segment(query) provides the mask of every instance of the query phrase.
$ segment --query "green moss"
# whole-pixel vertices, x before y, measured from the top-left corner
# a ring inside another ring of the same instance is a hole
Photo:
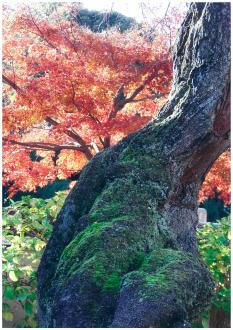
[[[119,273],[115,272],[111,274],[110,274],[107,279],[103,287],[103,292],[110,291],[118,291],[120,287],[121,279],[121,277]]]
[[[117,213],[118,209],[119,209],[120,203],[118,202],[113,202],[110,204],[106,205],[106,206],[99,209],[99,208],[94,211],[91,212],[89,217],[92,222],[97,222],[109,220],[111,219],[113,214]]]
[[[155,233],[151,239],[151,243],[149,243],[152,231],[156,228],[152,223],[150,228],[147,223],[143,223],[141,217],[130,216],[114,217],[111,222],[99,222],[91,225],[75,238],[64,250],[58,265],[55,277],[57,282],[61,288],[64,287],[71,277],[75,276],[77,272],[82,273],[86,273],[86,277],[94,284],[105,291],[111,288],[118,289],[121,276],[128,272],[138,268],[142,264],[145,253],[145,243],[148,239],[148,244],[155,245]]]
[[[183,262],[184,260],[184,254],[182,251],[170,249],[159,249],[152,252],[145,258],[141,267],[142,270],[146,272],[154,272],[161,268],[166,266],[168,265],[172,266],[172,263]],[[185,259],[186,261],[190,256],[190,261],[193,256],[191,254],[187,253]]]
[[[157,176],[155,168],[161,163],[159,159],[153,162],[150,156],[144,159],[139,156],[136,152],[133,157],[137,157],[139,161],[134,169],[127,173],[127,177],[120,177],[106,183],[105,188],[96,198],[88,215],[89,218],[92,223],[72,240],[70,244],[66,246],[60,258],[54,280],[56,284],[56,290],[61,291],[66,288],[70,280],[78,275],[80,280],[77,280],[77,292],[81,292],[91,288],[97,293],[97,299],[101,299],[101,295],[112,294],[115,298],[119,292],[123,276],[128,273],[139,269],[139,273],[144,276],[143,283],[143,288],[151,288],[153,292],[155,286],[160,284],[160,279],[142,268],[147,251],[162,248],[166,242],[165,238],[161,235],[163,224],[162,218],[158,211],[157,205],[160,200],[166,201],[166,193],[160,183],[151,179]],[[170,233],[167,226],[165,226],[167,230],[164,236],[169,237]]]
[[[136,254],[135,258],[133,258],[131,263],[129,267],[134,270],[134,269],[138,269],[142,264],[144,260],[146,254],[145,251],[140,251]]]
[[[136,147],[130,146],[121,154],[120,160],[122,163],[133,164],[135,168],[133,172],[138,173],[138,175],[146,180],[150,180],[150,184],[157,182],[159,183],[160,189],[160,193],[157,194],[157,198],[161,198],[160,194],[161,192],[161,188],[164,184],[167,185],[170,180],[170,173],[167,169],[167,161],[160,155],[159,157],[155,150],[153,152],[150,150],[144,150],[143,155],[142,153],[141,146]]]
[[[103,222],[101,223],[96,223],[91,225],[83,231],[78,235],[76,237],[64,250],[62,254],[55,274],[55,278],[58,279],[58,282],[63,285],[67,282],[72,275],[74,275],[81,265],[84,260],[90,258],[94,256],[96,250],[98,250],[100,243],[99,238],[101,234],[104,229],[109,227],[109,223]]]
[[[129,164],[138,166],[139,165],[139,161],[137,156],[137,154],[133,148],[132,150],[129,146],[122,154],[121,159],[124,162],[129,163]]]
[[[163,301],[169,301],[170,297],[175,296],[174,306],[176,304],[178,309],[186,306],[190,319],[196,316],[203,308],[203,296],[211,296],[211,280],[208,274],[208,270],[198,258],[192,254],[181,251],[169,249],[158,249],[145,256],[144,260],[140,268],[136,271],[127,274],[124,279],[123,284],[123,289],[125,286],[133,287],[133,290],[137,293],[139,301],[142,302],[146,300],[148,302],[163,299]],[[206,281],[202,281],[204,277]],[[204,301],[208,301],[208,299],[204,299]]]
[[[87,279],[90,279],[92,284],[93,284],[98,288],[102,288],[107,278],[109,271],[108,265],[105,256],[100,253],[96,253],[93,258],[90,259],[83,263],[83,264],[80,270],[81,272],[86,273]]]
[[[127,217],[133,221],[134,221],[134,218],[139,216],[145,218],[151,209],[151,204],[155,207],[157,202],[161,199],[161,195],[165,201],[166,196],[161,189],[158,183],[154,183],[141,181],[141,178],[136,176],[136,178],[133,174],[126,178],[121,178],[117,179],[113,182],[110,182],[107,187],[101,195],[101,198],[97,198],[90,212],[90,217],[91,221],[96,222],[108,221],[110,222],[115,220],[121,217]]]

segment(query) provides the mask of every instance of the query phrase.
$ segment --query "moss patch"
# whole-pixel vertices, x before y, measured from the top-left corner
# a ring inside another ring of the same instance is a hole
[[[195,316],[203,309],[203,302],[202,295],[211,297],[212,283],[208,271],[201,261],[192,254],[181,251],[169,249],[158,249],[145,256],[144,260],[139,270],[130,273],[125,276],[123,283],[123,287],[134,287],[140,302],[147,301],[155,301],[161,298],[169,300],[169,297],[175,295],[176,299],[173,303],[179,305],[176,309],[183,308],[185,306],[191,320]]]
[[[119,291],[120,286],[121,282],[121,277],[119,273],[115,272],[108,276],[106,281],[102,289],[104,291],[102,292],[111,291]]]

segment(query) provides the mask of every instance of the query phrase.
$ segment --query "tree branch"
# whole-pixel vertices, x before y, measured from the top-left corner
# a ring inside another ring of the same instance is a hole
[[[152,95],[139,99],[135,99],[129,102],[131,103],[144,102],[142,101],[151,100],[158,99],[165,96],[169,94],[169,93],[160,94],[162,93],[157,93]]]
[[[110,113],[108,121],[109,120],[113,119],[116,117],[117,113],[123,109],[126,104],[130,103],[134,103],[143,101],[160,97],[161,97],[167,94],[162,94],[158,93],[147,97],[135,100],[136,97],[146,86],[149,83],[154,79],[161,64],[161,62],[155,65],[151,73],[138,88],[136,88],[132,94],[127,99],[124,93],[124,85],[121,86],[118,91],[116,96],[114,97],[113,104],[113,108],[111,112]],[[110,142],[111,138],[108,134],[104,139],[103,144],[104,148],[110,147]]]
[[[135,100],[136,96],[141,92],[142,92],[147,85],[155,78],[157,74],[159,69],[164,62],[165,61],[163,61],[156,63],[156,65],[152,68],[152,72],[149,75],[139,87],[138,86],[128,98],[124,94],[124,85],[121,86],[118,91],[113,101],[113,108],[109,116],[109,120],[115,118],[118,112],[123,109],[125,105],[129,103],[138,102],[146,100],[147,99],[142,98],[141,100]],[[159,97],[161,97],[160,94]]]
[[[135,98],[146,86],[147,85],[155,78],[160,67],[163,62],[164,61],[157,63],[154,67],[151,74],[147,77],[141,85],[137,88],[135,90],[131,95],[131,96],[125,99],[125,104],[132,102]]]
[[[3,82],[7,84],[15,90],[15,91],[20,92],[22,91],[20,87],[14,82],[7,77],[3,74],[2,73],[2,78]]]
[[[86,143],[79,134],[70,129],[68,129],[64,131],[66,135],[67,135],[79,143],[81,147],[82,147],[85,154],[88,160],[90,160],[93,156],[89,149],[88,145]],[[59,122],[58,122],[49,116],[48,115],[45,119],[46,121],[54,126],[60,125],[59,124]]]
[[[85,152],[82,147],[73,145],[61,145],[53,143],[39,142],[23,142],[11,139],[3,138],[3,141],[8,142],[9,142],[14,145],[20,145],[26,148],[33,149],[40,149],[50,151],[60,151],[65,149],[70,150],[76,150],[85,153]]]
[[[81,137],[81,136],[72,130],[68,129],[66,130],[65,131],[66,136],[67,135],[79,143],[83,152],[85,153],[87,159],[90,160],[93,156],[89,149],[88,145],[85,142]],[[22,91],[20,87],[15,83],[3,74],[2,76],[3,82],[4,82],[13,88],[15,91],[20,92]],[[49,116],[48,116],[45,118],[46,122],[47,122],[52,125],[55,126],[59,125],[59,122],[58,122]]]

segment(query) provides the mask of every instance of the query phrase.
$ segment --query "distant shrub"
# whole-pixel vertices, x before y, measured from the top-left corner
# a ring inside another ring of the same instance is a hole
[[[29,196],[23,197],[21,201],[15,202],[11,201],[10,206],[3,209],[3,295],[4,299],[3,304],[3,318],[7,321],[14,321],[14,317],[9,304],[10,301],[17,301],[22,307],[24,311],[24,318],[14,325],[17,327],[37,327],[36,310],[36,270],[43,252],[45,246],[51,234],[53,223],[59,210],[63,204],[67,193],[65,192],[59,192],[52,198],[47,200],[32,198]]]
[[[200,325],[204,327],[219,327],[220,323],[226,326],[230,324],[230,258],[230,241],[231,237],[230,222],[230,218],[226,217],[215,223],[208,223],[197,231],[197,235],[200,253],[200,254],[208,265],[211,273],[216,284],[215,291],[210,309],[202,315],[202,320]]]

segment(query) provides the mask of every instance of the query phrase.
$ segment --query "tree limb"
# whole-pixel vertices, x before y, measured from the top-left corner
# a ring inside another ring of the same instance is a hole
[[[23,142],[11,139],[9,139],[3,138],[3,141],[8,142],[9,142],[14,145],[20,145],[26,148],[33,149],[40,149],[50,151],[60,151],[65,149],[68,150],[76,150],[85,153],[84,149],[82,147],[73,145],[61,145],[53,143],[37,142],[32,142],[34,141],[28,142]]]
[[[75,132],[71,129],[68,129],[64,131],[66,135],[67,135],[73,139],[78,142],[83,149],[86,156],[89,161],[93,156],[88,147],[88,146],[79,134]],[[58,122],[54,119],[49,116],[48,115],[45,119],[46,121],[54,126],[60,125],[59,124],[59,122]]]
[[[113,104],[113,108],[109,116],[109,120],[115,118],[118,112],[123,109],[126,104],[136,102],[144,101],[146,99],[142,98],[141,100],[135,100],[136,96],[141,92],[144,90],[144,89],[156,76],[160,67],[164,62],[165,61],[162,61],[158,63],[152,68],[152,71],[144,81],[141,85],[136,88],[128,98],[124,94],[124,85],[121,86],[118,91],[114,99]]]
[[[144,101],[158,99],[164,97],[168,95],[168,93],[160,94],[162,93],[155,93],[157,94],[153,94],[149,96],[139,99],[135,99],[129,102],[132,103],[142,102]]]
[[[15,91],[20,92],[22,91],[20,87],[14,82],[7,77],[3,74],[2,73],[2,78],[3,82],[7,84],[15,90]]]
[[[72,130],[71,129],[67,129],[66,131],[65,129],[65,134],[67,135],[79,143],[82,148],[82,150],[85,154],[87,159],[90,160],[93,156],[84,140],[83,140],[81,136]],[[10,86],[16,91],[18,92],[22,92],[22,89],[15,83],[3,74],[2,76],[3,82],[4,82]],[[52,125],[55,126],[59,125],[59,122],[49,116],[48,116],[45,118],[46,122],[47,122]]]

